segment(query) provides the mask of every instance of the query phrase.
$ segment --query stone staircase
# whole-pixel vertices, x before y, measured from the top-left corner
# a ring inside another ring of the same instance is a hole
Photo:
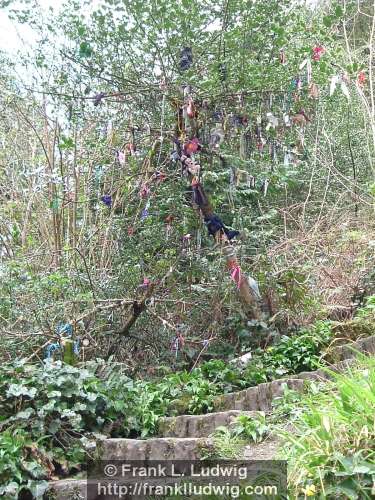
[[[331,377],[324,368],[313,372],[304,372],[297,375],[263,384],[240,391],[222,395],[214,401],[215,412],[203,415],[183,415],[175,417],[168,417],[161,419],[159,426],[159,437],[148,438],[144,440],[115,438],[105,439],[98,444],[99,456],[101,461],[136,460],[145,464],[154,460],[200,460],[210,451],[214,451],[213,439],[209,436],[220,426],[229,426],[239,414],[255,415],[257,411],[271,412],[272,403],[275,398],[282,396],[285,386],[292,390],[302,392],[306,387],[306,380],[327,380]],[[375,355],[375,336],[335,348],[330,354],[330,359],[335,363],[330,366],[331,371],[343,372],[354,362],[358,352],[367,354]],[[64,479],[50,483],[51,498],[58,500],[80,499],[95,500],[97,496],[87,496],[87,479]],[[269,460],[275,457],[279,444],[276,438],[272,437],[264,442],[247,446],[244,452],[244,458],[248,460]]]
[[[236,410],[230,410],[228,411],[211,413],[202,415],[183,415],[175,417],[166,417],[161,419],[159,423],[159,432],[161,436],[168,438],[190,438],[198,436],[201,437],[209,437],[215,429],[221,426],[229,426],[240,414],[247,414],[248,416],[252,416],[256,415],[256,412]]]
[[[134,439],[113,438],[104,440],[100,443],[100,457],[102,461],[119,460],[136,460],[142,462],[162,460],[178,460],[183,458],[187,460],[197,460],[201,458],[203,450],[210,447],[211,440],[209,438],[193,437],[184,437],[180,438],[166,437],[159,437],[155,438],[149,438],[144,440]]]

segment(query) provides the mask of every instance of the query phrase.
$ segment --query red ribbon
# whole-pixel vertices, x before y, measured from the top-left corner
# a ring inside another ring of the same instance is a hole
[[[366,81],[366,75],[364,71],[361,71],[358,75],[358,83],[362,86]]]
[[[238,290],[239,289],[241,284],[242,273],[241,270],[240,266],[236,263],[233,262],[230,264],[231,278],[237,285]]]
[[[167,177],[167,176],[164,172],[160,171],[158,171],[157,173],[156,171],[155,177],[156,175],[156,180],[160,182],[163,182]]]
[[[143,185],[141,189],[139,194],[141,198],[146,198],[148,197],[150,193],[150,189],[147,185]]]
[[[325,48],[321,46],[317,46],[312,49],[313,53],[313,60],[315,61],[319,61],[322,56],[325,52]]]

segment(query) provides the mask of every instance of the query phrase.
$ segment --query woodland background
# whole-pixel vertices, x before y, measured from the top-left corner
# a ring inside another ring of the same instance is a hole
[[[241,267],[257,279],[274,320],[271,326],[283,331],[327,315],[327,306],[350,305],[353,296],[371,279],[373,194],[373,164],[375,140],[374,99],[372,92],[373,20],[370,2],[331,2],[309,9],[287,2],[183,2],[104,2],[99,6],[70,2],[60,15],[45,19],[31,1],[18,9],[7,1],[9,13],[37,31],[39,41],[36,52],[21,55],[25,81],[20,81],[11,70],[15,63],[3,56],[2,96],[1,149],[1,286],[2,356],[6,359],[33,354],[42,344],[56,336],[57,324],[75,323],[75,335],[90,342],[84,355],[105,357],[118,341],[117,358],[137,368],[153,359],[172,363],[171,344],[178,329],[187,341],[178,362],[191,364],[199,351],[199,342],[214,337],[209,350],[212,355],[229,355],[251,345],[254,329],[241,314],[234,284],[218,262],[220,256],[203,224],[192,208],[179,164],[170,160],[176,128],[176,104],[183,99],[181,86],[190,84],[200,123],[202,177],[215,209],[226,224],[242,232],[239,247]],[[156,283],[172,266],[173,270],[127,338],[116,335],[129,314],[128,302],[132,303],[144,278]],[[304,108],[309,121],[304,128],[304,146],[288,162],[286,151],[292,151],[301,134],[298,126],[282,126],[283,116],[296,114]],[[256,187],[230,185],[232,167],[245,170],[256,179]],[[185,72],[179,68],[180,51],[185,46],[193,48],[193,65]],[[209,139],[216,122],[226,135],[219,149],[210,150]],[[303,61],[312,60],[311,82],[318,86],[319,98],[312,98]],[[339,84],[331,96],[330,83],[334,76],[344,77],[349,94],[347,98]],[[255,129],[258,117],[263,120],[264,150],[259,151]],[[280,118],[280,128],[265,130],[269,112]],[[165,180],[148,180],[151,174],[144,171],[148,161],[150,170],[163,172]],[[324,47],[324,55],[314,62],[313,47]],[[148,200],[139,197],[144,183],[151,189]],[[246,115],[248,125],[237,125],[233,116]],[[109,208],[100,199],[107,194],[113,198]],[[241,136],[246,134],[246,152],[241,153]],[[261,188],[264,179],[270,182],[266,196]],[[102,93],[106,96],[95,107],[95,96]],[[135,155],[130,155],[126,145],[134,144]],[[149,158],[155,140],[161,143]],[[149,200],[148,217],[141,217]]]
[[[61,359],[63,336],[74,342],[73,362],[96,361],[108,369],[118,368],[129,377],[155,377],[198,366],[203,361],[216,360],[219,364],[245,352],[262,353],[266,347],[318,325],[318,339],[324,338],[324,320],[350,318],[374,291],[375,99],[374,95],[375,15],[372,0],[323,1],[314,4],[284,0],[238,1],[189,0],[66,2],[59,11],[41,10],[35,0],[5,1],[0,4],[17,23],[33,29],[37,42],[30,51],[24,46],[16,61],[1,53],[0,104],[0,323],[1,327],[0,362],[40,363],[46,359]],[[198,136],[202,149],[194,156],[201,167],[201,180],[216,212],[227,226],[241,232],[233,242],[242,272],[258,280],[264,317],[255,319],[244,311],[220,246],[209,234],[197,207],[191,204],[191,187],[173,153],[177,137],[183,142]],[[179,110],[187,111],[186,87],[196,110],[193,129],[179,135]],[[180,63],[183,47],[191,47],[192,63],[186,68]],[[290,360],[282,348],[279,355],[288,358],[280,368],[282,374]],[[208,405],[198,401],[197,411]]]

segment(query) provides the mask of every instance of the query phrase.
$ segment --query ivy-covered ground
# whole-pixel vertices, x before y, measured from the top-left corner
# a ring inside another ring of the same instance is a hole
[[[341,342],[347,324],[348,340],[373,334],[373,314],[375,299],[370,298],[366,307],[359,310],[356,319],[342,324],[322,320],[290,337],[282,337],[279,342],[264,350],[259,350],[245,366],[237,367],[222,360],[211,360],[192,370],[166,374],[151,381],[131,377],[120,364],[108,364],[98,358],[75,367],[58,361],[32,365],[22,360],[3,364],[0,369],[0,398],[2,410],[0,425],[1,458],[0,473],[3,483],[0,492],[4,494],[24,488],[34,489],[48,480],[73,474],[81,470],[87,458],[95,452],[95,440],[100,437],[146,437],[156,433],[159,417],[186,414],[199,414],[212,411],[215,397],[303,371],[313,370],[323,365],[331,344],[336,346],[334,330],[339,326]],[[270,430],[261,414],[259,419],[239,418],[236,427],[230,431],[219,429],[216,437],[222,453],[236,454],[236,441],[239,446],[244,439],[258,441]],[[292,411],[286,399],[283,408],[285,418]]]

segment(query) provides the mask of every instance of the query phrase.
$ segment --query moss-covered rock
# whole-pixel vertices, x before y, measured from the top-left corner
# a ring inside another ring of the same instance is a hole
[[[191,400],[191,395],[185,395],[180,398],[175,400],[170,403],[170,408],[171,412],[176,414],[179,415],[188,414],[189,412],[189,408]]]
[[[349,340],[355,341],[359,339],[375,335],[375,318],[371,317],[360,317],[350,320],[342,322],[332,322],[332,330],[334,333],[335,338],[334,345],[341,345],[345,344]]]

